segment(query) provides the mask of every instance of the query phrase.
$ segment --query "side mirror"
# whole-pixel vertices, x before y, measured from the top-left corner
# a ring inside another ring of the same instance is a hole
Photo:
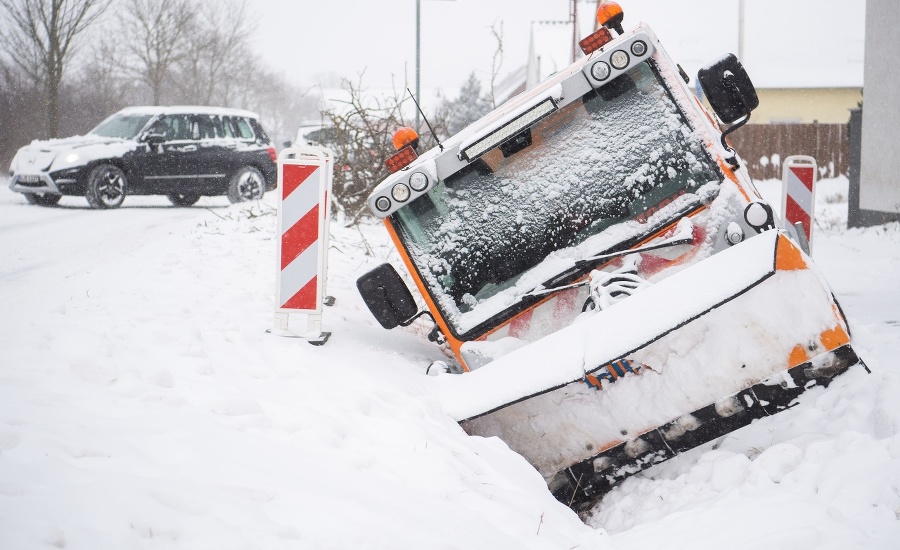
[[[751,111],[759,106],[759,101],[755,88],[741,63],[734,54],[729,54],[714,63],[703,68],[698,73],[698,80],[713,110],[723,123],[730,124],[743,117],[749,116]]]
[[[391,264],[383,264],[357,279],[357,288],[363,300],[373,315],[385,329],[392,329],[399,325],[405,325],[417,315],[418,309],[414,299],[407,286]]]
[[[151,146],[160,144],[166,141],[166,136],[162,133],[156,133],[148,132],[143,135],[143,140]]]

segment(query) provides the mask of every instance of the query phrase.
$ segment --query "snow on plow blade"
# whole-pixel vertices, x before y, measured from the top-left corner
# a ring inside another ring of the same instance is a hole
[[[574,324],[465,375],[434,378],[443,407],[471,435],[499,437],[543,474],[556,498],[574,507],[591,502],[627,476],[793,405],[798,395],[816,385],[827,386],[833,377],[860,362],[851,348],[848,327],[828,287],[809,259],[783,234],[774,230],[763,233],[680,272],[599,313],[582,317]]]

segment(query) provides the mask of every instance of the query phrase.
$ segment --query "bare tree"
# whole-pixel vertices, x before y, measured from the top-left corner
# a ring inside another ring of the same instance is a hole
[[[152,104],[157,105],[161,104],[164,84],[170,77],[175,64],[186,56],[189,51],[188,33],[193,29],[196,18],[195,4],[188,0],[129,0],[123,15],[123,25],[124,35],[130,38],[124,41],[128,56],[128,69],[149,86],[152,94]]]
[[[472,72],[462,87],[456,99],[451,100],[444,98],[436,110],[433,123],[435,130],[440,133],[446,138],[454,135],[492,110],[492,97],[481,92],[481,83],[476,76],[475,72]]]
[[[41,127],[46,120],[42,121],[44,100],[42,92],[21,69],[8,63],[0,57],[0,167],[6,167],[17,149],[35,137],[37,133],[36,129]]]
[[[143,83],[135,79],[122,68],[126,65],[124,58],[125,53],[119,42],[104,38],[94,43],[90,57],[73,76],[76,92],[81,96],[91,97],[91,103],[85,107],[87,112],[95,124],[110,114],[130,104],[136,103],[143,94]]]
[[[247,0],[225,0],[224,2],[206,3],[201,5],[188,38],[188,52],[179,64],[179,71],[186,77],[179,79],[181,93],[188,103],[207,104],[215,102],[228,103],[232,97],[235,86],[255,84],[247,81],[247,61],[259,62],[250,51],[248,39],[255,27],[255,20],[248,15]]]
[[[495,85],[502,65],[504,52],[503,43],[503,24],[501,20],[498,30],[496,23],[491,26],[491,34],[495,39],[497,43],[496,49],[492,59],[490,86],[490,96],[492,107],[497,107],[497,99],[495,96]]]
[[[59,102],[60,86],[69,62],[77,49],[79,36],[99,17],[109,4],[109,0],[0,0],[0,6],[3,10],[8,27],[0,35],[0,44],[15,64],[44,91],[47,113],[48,132],[51,137],[59,137]]]
[[[349,98],[343,101],[335,101],[335,106],[324,113],[325,118],[333,127],[333,141],[327,144],[335,154],[334,194],[338,207],[345,215],[350,224],[368,215],[365,200],[372,188],[389,174],[384,165],[384,160],[395,153],[392,141],[393,134],[398,128],[411,124],[404,117],[401,109],[404,92],[388,97],[376,97],[364,93],[361,75],[357,84],[345,79],[342,85]]]

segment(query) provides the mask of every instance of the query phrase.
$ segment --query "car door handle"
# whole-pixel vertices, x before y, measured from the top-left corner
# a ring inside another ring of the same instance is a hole
[[[193,152],[197,151],[198,147],[195,145],[185,145],[187,146],[177,147],[173,148],[177,151],[182,152]]]

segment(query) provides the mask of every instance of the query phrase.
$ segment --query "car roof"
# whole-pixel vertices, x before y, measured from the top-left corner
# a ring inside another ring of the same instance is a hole
[[[201,114],[227,116],[240,116],[258,119],[259,115],[253,112],[245,110],[221,107],[205,106],[194,106],[187,105],[183,106],[135,106],[124,108],[118,112],[122,114],[146,114],[150,115],[169,114]]]

